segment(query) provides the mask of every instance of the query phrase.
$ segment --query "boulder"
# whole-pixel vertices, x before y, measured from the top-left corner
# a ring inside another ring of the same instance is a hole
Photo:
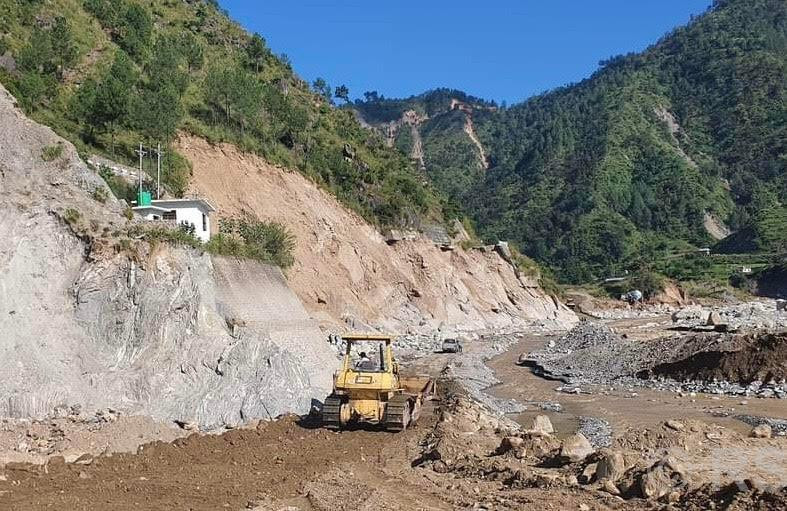
[[[544,415],[539,415],[534,418],[533,423],[532,432],[539,434],[547,435],[552,434],[555,432],[554,428],[548,416]]]
[[[671,473],[667,467],[660,465],[656,465],[643,475],[640,482],[640,490],[643,497],[650,499],[658,499],[671,492],[673,488],[673,482],[671,478]]]
[[[600,489],[612,495],[618,496],[621,493],[618,487],[613,482],[606,478],[600,485]]]
[[[618,480],[625,472],[625,460],[621,452],[616,450],[603,450],[599,459],[596,471],[596,479],[599,480],[607,479],[614,482]]]
[[[668,456],[655,464],[643,474],[640,480],[640,490],[642,497],[650,499],[659,499],[666,495],[672,493],[678,483],[686,480],[686,473],[685,469],[675,458]]]
[[[597,471],[598,463],[589,463],[584,469],[581,475],[581,482],[584,484],[588,484],[593,481],[594,478]]]
[[[594,449],[586,437],[579,432],[564,439],[562,445],[560,452],[560,456],[564,461],[571,462],[577,462],[582,461],[594,452]]]
[[[673,430],[676,431],[681,431],[685,430],[685,428],[684,424],[676,420],[668,420],[665,424],[668,428]]]
[[[708,315],[706,322],[706,326],[716,326],[724,324],[719,313],[715,311],[711,311]]]
[[[497,451],[499,454],[503,454],[513,450],[514,451],[521,449],[523,447],[524,441],[522,438],[515,436],[508,436],[503,438],[499,447]]]
[[[750,434],[751,437],[754,438],[768,439],[772,437],[772,429],[770,425],[765,423],[757,426],[753,428]]]

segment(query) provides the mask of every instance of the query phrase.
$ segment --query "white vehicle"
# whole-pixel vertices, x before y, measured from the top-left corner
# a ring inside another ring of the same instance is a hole
[[[453,338],[449,338],[442,341],[441,349],[443,353],[462,353],[463,348],[459,340]]]

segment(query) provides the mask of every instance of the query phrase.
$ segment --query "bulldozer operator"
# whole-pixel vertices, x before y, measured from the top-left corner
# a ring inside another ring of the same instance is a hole
[[[355,364],[355,368],[360,371],[379,371],[378,363],[369,358],[366,352],[361,352],[358,359]]]

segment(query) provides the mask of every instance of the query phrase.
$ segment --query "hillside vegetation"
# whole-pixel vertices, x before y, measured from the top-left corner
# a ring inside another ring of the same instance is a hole
[[[322,92],[315,92],[294,74],[286,56],[274,56],[261,36],[248,34],[210,1],[70,0],[0,0],[0,55],[7,54],[0,72],[0,81],[15,95],[27,113],[71,140],[84,152],[98,152],[132,165],[138,160],[134,150],[141,141],[147,146],[165,145],[163,183],[172,194],[181,195],[187,188],[190,170],[187,163],[169,147],[180,130],[190,132],[215,142],[226,141],[264,156],[268,161],[301,171],[335,194],[344,203],[377,225],[417,225],[421,220],[439,221],[443,218],[441,200],[401,153],[386,146],[381,138],[363,129],[350,112],[335,108]]]
[[[480,175],[472,157],[455,141],[462,139],[461,126],[424,130],[437,138],[423,145],[441,148],[426,152],[427,170],[440,187],[475,220],[485,239],[511,239],[528,255],[552,267],[561,281],[585,282],[633,270],[649,270],[652,261],[716,243],[706,226],[710,219],[739,232],[747,250],[774,252],[785,251],[787,182],[787,4],[781,0],[717,0],[708,12],[669,34],[643,53],[612,57],[588,80],[535,97],[513,107],[494,110],[479,108],[472,113],[476,132],[490,157],[490,168]],[[357,109],[370,118],[393,107],[363,105]]]

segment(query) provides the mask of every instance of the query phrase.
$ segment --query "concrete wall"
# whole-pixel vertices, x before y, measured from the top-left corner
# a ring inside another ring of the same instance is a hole
[[[176,208],[176,220],[178,224],[187,223],[194,225],[195,229],[195,236],[203,242],[208,242],[210,239],[210,219],[207,213],[203,213],[203,211],[196,207],[191,207],[187,208]],[[203,214],[204,216],[204,226],[203,223]]]

